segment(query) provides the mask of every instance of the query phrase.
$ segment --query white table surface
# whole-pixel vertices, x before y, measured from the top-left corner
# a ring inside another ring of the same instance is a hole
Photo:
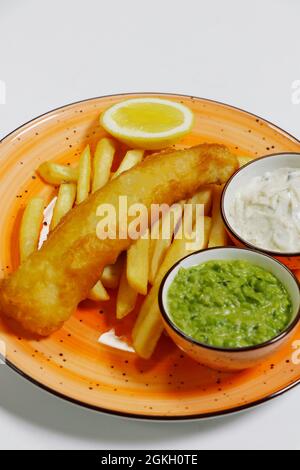
[[[300,104],[292,103],[292,84],[300,78],[300,39],[299,30],[300,0],[83,0],[0,0],[0,79],[6,83],[6,104],[0,104],[0,138],[24,122],[55,107],[85,98],[120,92],[145,91],[178,92],[220,100],[248,110],[268,119],[300,138]],[[300,448],[299,426],[300,414],[299,388],[265,405],[246,413],[204,422],[178,423],[137,422],[99,414],[70,404],[50,395],[24,380],[5,366],[0,366],[0,449],[27,449],[82,448],[99,449],[197,449]]]

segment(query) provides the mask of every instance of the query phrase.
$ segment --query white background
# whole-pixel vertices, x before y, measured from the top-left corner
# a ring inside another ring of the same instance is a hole
[[[246,109],[272,121],[300,138],[300,104],[292,104],[292,83],[300,78],[300,36],[299,32],[300,0],[59,0],[0,0],[0,79],[6,82],[7,91],[6,104],[0,106],[0,138],[24,122],[55,107],[89,97],[121,92],[140,91],[178,92],[220,100]],[[181,423],[152,423],[135,422],[97,414],[62,401],[38,389],[9,370],[4,366],[0,366],[0,448],[42,448],[145,449],[286,448],[300,448],[299,424],[300,416],[299,389],[295,389],[284,396],[259,408],[243,414],[205,422]]]

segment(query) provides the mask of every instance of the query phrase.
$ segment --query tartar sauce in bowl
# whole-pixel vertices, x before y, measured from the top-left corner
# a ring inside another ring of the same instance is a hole
[[[273,171],[267,172],[261,176],[257,176],[251,179],[249,183],[236,193],[229,211],[229,215],[231,224],[236,233],[247,242],[259,248],[272,251],[285,253],[300,252],[300,168],[280,168]]]

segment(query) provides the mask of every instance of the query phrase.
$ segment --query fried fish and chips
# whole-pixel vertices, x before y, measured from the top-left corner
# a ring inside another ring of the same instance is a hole
[[[238,169],[237,159],[223,145],[205,144],[188,149],[150,156],[130,170],[122,174],[91,195],[82,203],[71,210],[51,233],[39,251],[32,253],[12,275],[0,282],[0,312],[19,321],[26,330],[43,335],[47,335],[59,329],[75,310],[80,301],[84,300],[100,277],[105,266],[113,264],[121,252],[127,250],[133,241],[128,237],[124,239],[119,237],[103,239],[97,236],[97,225],[100,218],[96,215],[98,207],[104,204],[111,204],[118,214],[119,204],[119,196],[127,196],[128,207],[135,203],[142,203],[150,213],[151,204],[171,204],[191,196],[204,184],[223,183]],[[120,222],[120,229],[126,230],[129,219]],[[87,181],[86,172],[83,172],[85,176],[82,180]],[[79,200],[81,200],[85,188],[80,194]]]

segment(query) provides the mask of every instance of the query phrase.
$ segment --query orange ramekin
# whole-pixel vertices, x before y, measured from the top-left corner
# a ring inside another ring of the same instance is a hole
[[[227,231],[230,238],[236,246],[254,249],[274,257],[283,263],[291,269],[296,270],[300,269],[300,252],[278,252],[262,248],[254,245],[243,238],[234,228],[230,216],[229,211],[235,195],[238,190],[247,184],[253,178],[257,176],[261,176],[267,172],[282,168],[291,168],[300,169],[300,153],[278,153],[255,159],[239,169],[228,181],[223,190],[221,201],[221,213]]]
[[[254,250],[245,249],[234,247],[221,247],[203,250],[189,255],[181,260],[172,267],[165,276],[161,284],[159,294],[159,304],[164,325],[168,334],[172,338],[176,345],[192,358],[201,363],[214,369],[225,371],[237,371],[257,366],[269,356],[282,347],[282,346],[294,332],[300,320],[300,294],[298,281],[292,272],[284,265],[277,260],[267,255],[258,252]],[[292,300],[293,310],[291,321],[281,333],[267,342],[253,346],[230,349],[211,346],[200,342],[189,336],[177,326],[172,320],[168,312],[167,299],[167,293],[170,286],[177,273],[180,268],[188,268],[212,260],[245,260],[263,268],[275,275],[282,283],[286,288]]]

